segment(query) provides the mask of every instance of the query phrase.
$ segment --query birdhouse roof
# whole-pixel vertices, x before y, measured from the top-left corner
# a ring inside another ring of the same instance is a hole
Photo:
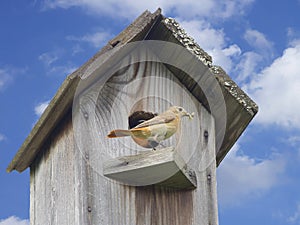
[[[105,56],[106,60],[113,56],[108,53],[117,46],[119,47],[131,42],[142,40],[162,40],[178,44],[184,47],[194,55],[196,56],[200,63],[204,64],[212,75],[220,85],[224,97],[226,108],[226,126],[225,135],[220,147],[216,153],[217,164],[219,164],[242,133],[252,119],[258,111],[258,107],[237,85],[225,72],[221,67],[212,65],[212,58],[189,36],[186,33],[174,19],[166,18],[161,14],[161,10],[159,9],[153,13],[146,11],[142,14],[131,24],[118,35],[107,43],[102,49],[82,66],[67,77],[32,130],[7,168],[8,173],[14,170],[21,172],[30,166],[37,156],[46,140],[65,116],[71,116],[72,104],[76,89],[83,76],[86,76],[97,69],[97,58]],[[207,99],[201,90],[192,89],[196,92],[192,94],[210,111],[210,108]],[[183,73],[175,68],[170,68],[172,72],[178,74]]]

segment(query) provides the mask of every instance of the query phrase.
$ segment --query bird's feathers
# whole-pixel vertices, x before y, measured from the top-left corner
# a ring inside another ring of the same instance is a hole
[[[131,132],[128,130],[117,129],[115,130],[110,131],[110,133],[106,136],[109,138],[123,137],[127,136],[131,136]]]
[[[129,129],[133,128],[145,121],[149,120],[158,115],[157,113],[148,112],[142,111],[136,111],[132,113],[128,118]]]
[[[175,118],[176,120],[176,116],[171,114],[165,114],[167,115],[160,114],[162,115],[156,116],[153,118],[145,121],[137,125],[135,128],[140,128],[154,125],[168,123],[174,120]]]
[[[159,144],[162,141],[172,136],[177,130],[180,124],[180,117],[187,116],[191,119],[193,115],[186,112],[182,107],[176,106],[172,106],[166,111],[158,115],[156,114],[142,111],[138,111],[134,113],[129,116],[129,126],[131,129],[127,130],[117,129],[110,132],[107,137],[110,138],[129,136],[131,136],[137,144],[147,148],[151,147],[153,148]],[[133,127],[131,126],[136,125]]]

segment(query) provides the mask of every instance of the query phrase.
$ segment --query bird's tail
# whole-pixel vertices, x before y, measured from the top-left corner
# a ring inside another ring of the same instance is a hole
[[[110,132],[107,136],[108,138],[112,138],[121,137],[129,136],[131,135],[131,131],[127,130],[118,129],[114,130],[110,131]]]

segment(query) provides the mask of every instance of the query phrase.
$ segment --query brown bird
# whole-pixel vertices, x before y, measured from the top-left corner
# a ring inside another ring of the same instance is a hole
[[[177,106],[171,106],[168,110],[145,121],[128,130],[124,130],[120,129],[112,130],[107,136],[108,138],[112,138],[130,136],[133,138],[136,143],[146,148],[154,148],[158,145],[164,140],[170,138],[177,131],[180,124],[181,118],[186,116],[192,119],[194,115],[187,112],[183,107]]]
[[[133,128],[142,123],[153,118],[159,114],[155,113],[142,111],[136,111],[132,113],[128,118],[129,129]],[[138,138],[133,136],[131,136],[134,141],[139,145],[146,148],[151,148],[156,149],[154,148],[158,146],[158,143],[145,139]]]

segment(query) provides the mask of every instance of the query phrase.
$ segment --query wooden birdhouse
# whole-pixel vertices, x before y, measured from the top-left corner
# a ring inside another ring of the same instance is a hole
[[[50,224],[66,224],[141,225],[160,224],[165,225],[218,224],[216,185],[216,169],[241,134],[257,112],[257,106],[231,79],[221,68],[212,64],[212,59],[180,26],[174,19],[164,17],[159,9],[153,13],[146,11],[86,63],[72,74],[68,76],[27,138],[8,167],[8,172],[15,170],[21,172],[30,167],[30,217],[31,225]],[[134,136],[132,131],[128,137],[106,138],[109,132],[116,129],[128,130],[154,118],[157,124],[175,123],[173,119],[166,116],[163,121],[156,118],[173,106],[180,106],[178,113],[184,109],[192,119],[186,117],[176,120],[176,132],[164,140],[160,140],[166,126],[150,129],[151,139]]]

